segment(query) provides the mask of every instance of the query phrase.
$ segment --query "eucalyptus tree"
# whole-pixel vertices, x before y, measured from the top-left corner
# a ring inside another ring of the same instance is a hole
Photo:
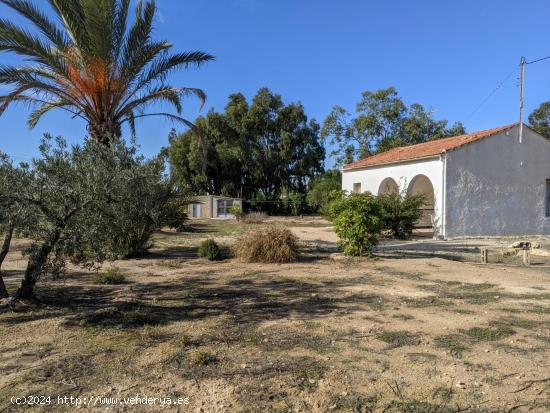
[[[0,85],[9,85],[10,91],[0,97],[0,116],[11,104],[22,103],[34,108],[28,119],[28,127],[33,128],[44,114],[55,109],[64,110],[72,116],[84,119],[90,136],[97,142],[106,143],[121,135],[121,126],[126,122],[135,135],[135,119],[148,116],[162,116],[192,127],[192,123],[181,117],[183,96],[194,95],[204,102],[206,95],[201,89],[189,87],[175,87],[166,83],[167,74],[175,70],[200,65],[213,59],[212,55],[199,51],[171,53],[172,45],[169,41],[152,39],[155,10],[155,0],[137,1],[133,22],[129,22],[130,0],[48,0],[38,4],[49,4],[52,13],[47,13],[30,0],[0,0],[0,3],[15,11],[31,23],[32,30],[18,26],[7,18],[0,18],[0,51],[16,53],[26,61],[20,66],[0,65]],[[146,112],[154,103],[168,103],[177,112]]]
[[[530,124],[534,130],[540,133],[544,136],[550,139],[550,101],[541,103],[530,115],[528,119]]]
[[[341,106],[334,106],[330,114],[326,117],[321,130],[321,135],[334,149],[331,155],[335,156],[338,166],[342,164],[399,146],[421,143],[433,139],[463,134],[465,130],[462,124],[458,121],[449,128],[447,120],[434,120],[433,112],[416,103],[407,106],[398,94],[394,86],[390,88],[363,92],[360,101],[356,104],[355,115]]]
[[[308,119],[303,106],[299,103],[284,104],[282,97],[265,88],[261,88],[249,104],[243,94],[237,93],[231,95],[223,113],[209,112],[206,117],[198,118],[195,123],[203,136],[198,136],[196,130],[189,130],[181,135],[171,134],[168,152],[173,178],[192,193],[199,194],[208,192],[233,196],[242,196],[247,199],[260,199],[272,204],[280,200],[281,196],[306,192],[309,180],[323,169],[325,151],[319,136],[320,126],[312,119]]]

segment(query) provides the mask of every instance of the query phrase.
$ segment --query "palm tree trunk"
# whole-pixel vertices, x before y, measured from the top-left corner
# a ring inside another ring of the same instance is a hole
[[[90,122],[88,125],[88,131],[93,141],[106,145],[109,145],[115,140],[121,137],[121,126],[119,123],[112,121],[105,121],[104,120],[97,122]]]
[[[12,222],[9,222],[7,228],[5,237],[0,252],[0,298],[5,298],[9,297],[9,295],[2,277],[1,272],[1,267],[3,262],[9,251],[11,243],[12,235],[13,237],[14,226]]]

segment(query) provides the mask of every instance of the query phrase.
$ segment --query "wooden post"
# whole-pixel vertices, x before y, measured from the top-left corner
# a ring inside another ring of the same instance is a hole
[[[481,263],[487,264],[488,262],[488,249],[486,248],[481,248],[481,252],[480,256],[481,260]]]
[[[530,250],[528,249],[524,249],[523,252],[523,264],[527,266],[528,266],[531,264],[530,261]]]

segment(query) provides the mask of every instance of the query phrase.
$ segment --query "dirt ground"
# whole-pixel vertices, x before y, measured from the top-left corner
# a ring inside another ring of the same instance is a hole
[[[38,291],[42,304],[0,308],[0,411],[75,411],[75,405],[59,404],[55,398],[50,405],[16,406],[9,401],[14,396],[80,396],[83,408],[93,411],[267,412],[550,412],[550,268],[544,263],[527,267],[505,262],[482,265],[471,259],[459,259],[461,248],[473,257],[480,241],[412,250],[418,253],[404,253],[390,241],[383,243],[376,258],[348,258],[336,253],[335,235],[325,221],[305,218],[278,222],[289,227],[301,239],[302,257],[294,264],[245,264],[233,259],[211,262],[197,258],[196,247],[201,240],[212,237],[229,247],[239,233],[254,227],[230,221],[197,222],[192,233],[161,232],[155,236],[154,245],[147,257],[110,263],[127,277],[122,285],[97,285],[95,273],[72,268],[63,280],[41,280]],[[24,242],[18,240],[5,265],[8,289],[15,290],[25,264],[20,254]],[[188,398],[188,405],[124,405],[119,401],[133,397]],[[405,243],[408,248],[429,240]],[[117,398],[116,405],[99,397]],[[93,405],[93,397],[105,404]],[[440,248],[445,254],[431,254]]]

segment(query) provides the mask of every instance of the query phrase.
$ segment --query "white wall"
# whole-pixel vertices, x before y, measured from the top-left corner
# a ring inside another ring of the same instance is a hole
[[[527,128],[523,128],[523,143],[518,143],[518,127],[508,132],[504,132],[448,152],[446,156],[446,234],[448,238],[475,236],[500,236],[550,234],[550,218],[545,217],[545,205],[546,179],[550,179],[550,142]]]
[[[420,174],[428,177],[433,185],[435,202],[434,209],[434,236],[442,236],[443,232],[442,222],[443,200],[443,162],[439,157],[427,159],[379,166],[349,171],[343,171],[342,178],[342,189],[351,193],[353,189],[353,184],[360,182],[362,192],[368,191],[377,196],[379,187],[383,180],[388,177],[393,178],[399,186],[400,190],[406,189],[415,176]]]

